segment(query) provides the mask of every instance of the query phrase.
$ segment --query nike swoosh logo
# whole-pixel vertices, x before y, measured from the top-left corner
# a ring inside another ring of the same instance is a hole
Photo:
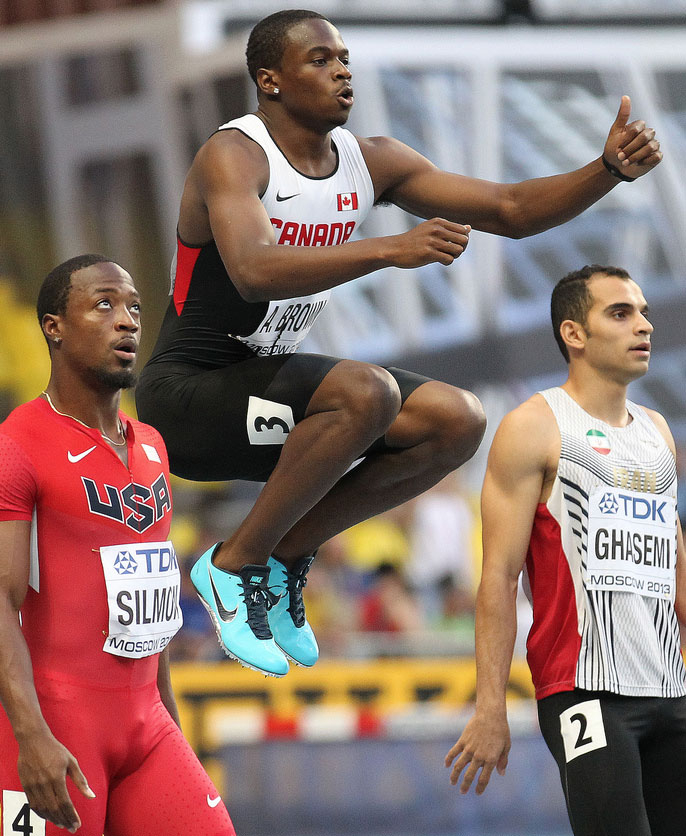
[[[94,450],[95,450],[97,445],[95,445],[83,452],[75,455],[68,451],[68,460],[72,463],[76,463],[84,458]]]
[[[267,591],[270,603],[270,606],[273,607],[277,605],[280,601],[288,595],[288,590],[284,590],[283,592],[279,593],[273,592],[269,587]]]
[[[220,802],[221,800],[221,796],[217,796],[216,798],[212,799],[208,793],[206,799],[209,807],[213,808],[217,806]]]
[[[281,196],[281,195],[277,193],[276,200],[279,202],[285,201],[299,195],[301,193],[296,193],[286,196]]]
[[[235,617],[237,613],[237,607],[233,611],[229,611],[225,608],[216,588],[210,571],[208,566],[208,570],[211,587],[218,615],[221,620],[226,623],[230,623]]]

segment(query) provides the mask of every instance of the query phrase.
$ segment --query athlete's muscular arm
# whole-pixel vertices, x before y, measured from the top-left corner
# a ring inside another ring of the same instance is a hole
[[[483,570],[477,598],[475,635],[476,639],[477,693],[475,712],[457,742],[446,755],[445,766],[451,769],[450,783],[457,784],[464,769],[460,791],[465,794],[480,771],[475,792],[480,795],[486,788],[494,768],[504,774],[511,742],[506,709],[506,691],[516,635],[516,599],[519,576],[525,562],[536,506],[549,490],[559,454],[559,435],[551,412],[541,395],[536,395],[504,418],[495,436],[489,455],[482,493],[483,548]]]
[[[170,672],[169,651],[167,647],[160,655],[159,660],[157,683],[161,699],[176,724],[180,727],[180,720],[177,706],[172,686]]]
[[[67,791],[66,776],[69,775],[81,792],[88,797],[94,797],[73,755],[53,736],[42,715],[34,684],[30,654],[19,625],[19,612],[28,588],[30,523],[22,520],[0,522],[0,699],[10,721],[19,748],[18,774],[31,807],[36,813],[52,822],[73,832],[80,826],[80,820]]]
[[[460,224],[433,218],[405,234],[362,240],[329,247],[294,247],[277,245],[271,222],[260,200],[268,179],[268,166],[263,152],[256,144],[236,131],[222,131],[212,136],[198,153],[187,178],[182,199],[178,229],[181,239],[187,244],[200,245],[214,238],[228,273],[239,292],[248,301],[270,300],[310,294],[331,288],[386,266],[412,268],[435,262],[448,265],[463,252],[467,245],[469,229]]]
[[[569,173],[510,184],[503,184],[480,180],[441,171],[419,154],[396,140],[379,137],[359,141],[374,181],[380,189],[376,198],[385,199],[420,217],[440,216],[452,220],[470,224],[473,228],[514,238],[529,236],[563,223],[579,214],[611,190],[620,180],[609,173],[600,158],[579,169]],[[624,96],[617,117],[610,130],[604,150],[605,159],[628,177],[640,177],[658,164],[662,158],[654,130],[646,128],[643,121],[628,122],[631,107],[629,98]]]
[[[675,610],[680,623],[686,627],[686,550],[680,521],[677,514],[676,528],[677,542],[676,585]],[[661,414],[653,410],[645,408],[645,410],[656,425],[676,459],[676,446],[667,422]]]

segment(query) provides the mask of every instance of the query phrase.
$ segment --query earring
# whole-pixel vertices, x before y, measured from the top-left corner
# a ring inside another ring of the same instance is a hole
[[[58,345],[61,343],[62,339],[63,338],[57,337],[56,336],[53,340],[54,344]]]
[[[278,87],[275,87],[273,91],[273,93],[274,95],[278,95],[280,91]]]

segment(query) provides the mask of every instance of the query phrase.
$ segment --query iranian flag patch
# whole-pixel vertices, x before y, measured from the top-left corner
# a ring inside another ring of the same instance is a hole
[[[609,440],[603,432],[599,430],[592,429],[587,432],[586,437],[589,444],[593,450],[602,455],[610,454],[611,448]]]
[[[358,209],[358,203],[357,192],[351,193],[339,193],[337,196],[337,207],[338,211],[350,211]]]

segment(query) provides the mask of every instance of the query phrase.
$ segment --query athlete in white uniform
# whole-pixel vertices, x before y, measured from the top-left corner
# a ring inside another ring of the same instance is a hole
[[[673,453],[644,409],[630,401],[625,402],[630,422],[617,428],[588,414],[562,387],[540,393],[556,418],[561,441],[557,473],[549,498],[536,509],[526,569],[534,612],[546,612],[546,625],[538,618],[528,637],[528,656],[539,699],[568,688],[608,691],[633,696],[683,697],[685,691],[678,622],[674,609],[676,573],[676,467]]]
[[[307,177],[293,168],[272,138],[264,123],[257,115],[250,114],[226,124],[221,128],[239,130],[263,148],[269,164],[269,182],[261,201],[270,218],[277,245],[319,247],[345,244],[370,212],[374,202],[374,187],[358,142],[350,132],[341,127],[333,128],[331,139],[338,158],[336,169],[330,176],[322,178]],[[269,301],[264,317],[249,336],[234,335],[256,355],[269,356],[275,353],[290,353],[296,350],[325,306],[331,294],[331,287],[316,293],[291,299],[276,299]]]
[[[436,262],[449,266],[465,250],[471,228],[514,237],[533,234],[577,215],[624,179],[636,179],[660,162],[659,144],[643,121],[629,122],[630,101],[624,96],[601,157],[575,172],[516,184],[497,184],[443,172],[407,145],[386,137],[360,138],[343,131],[354,100],[347,50],[338,31],[318,13],[292,9],[266,17],[252,30],[247,47],[248,68],[257,86],[258,111],[215,133],[198,152],[185,182],[178,224],[179,245],[173,297],[154,355],[141,378],[137,398],[140,416],[160,430],[168,447],[172,472],[196,479],[250,478],[267,482],[256,504],[237,531],[204,556],[193,574],[199,593],[210,609],[225,649],[245,664],[278,676],[288,671],[285,655],[305,666],[315,663],[318,649],[304,618],[301,589],[315,549],[339,531],[423,492],[474,454],[486,424],[480,404],[470,393],[405,372],[352,361],[284,353],[295,349],[331,288],[386,266],[413,268]],[[354,228],[373,202],[391,202],[427,220],[403,235],[350,241]],[[365,462],[349,472],[350,464],[363,455]]]
[[[559,345],[569,363],[569,379],[560,387],[540,392],[505,417],[494,438],[483,488],[484,569],[477,604],[476,642],[478,679],[476,713],[445,760],[455,784],[465,769],[461,790],[466,793],[480,769],[476,792],[484,792],[494,766],[503,774],[510,745],[505,694],[516,629],[514,608],[518,577],[523,571],[535,614],[527,646],[543,735],[559,766],[574,836],[669,836],[681,831],[686,814],[686,675],[680,649],[679,618],[686,616],[686,587],[683,543],[676,508],[675,445],[663,417],[626,399],[627,384],[647,372],[652,329],[642,291],[623,269],[593,265],[566,276],[553,291],[552,314]]]

